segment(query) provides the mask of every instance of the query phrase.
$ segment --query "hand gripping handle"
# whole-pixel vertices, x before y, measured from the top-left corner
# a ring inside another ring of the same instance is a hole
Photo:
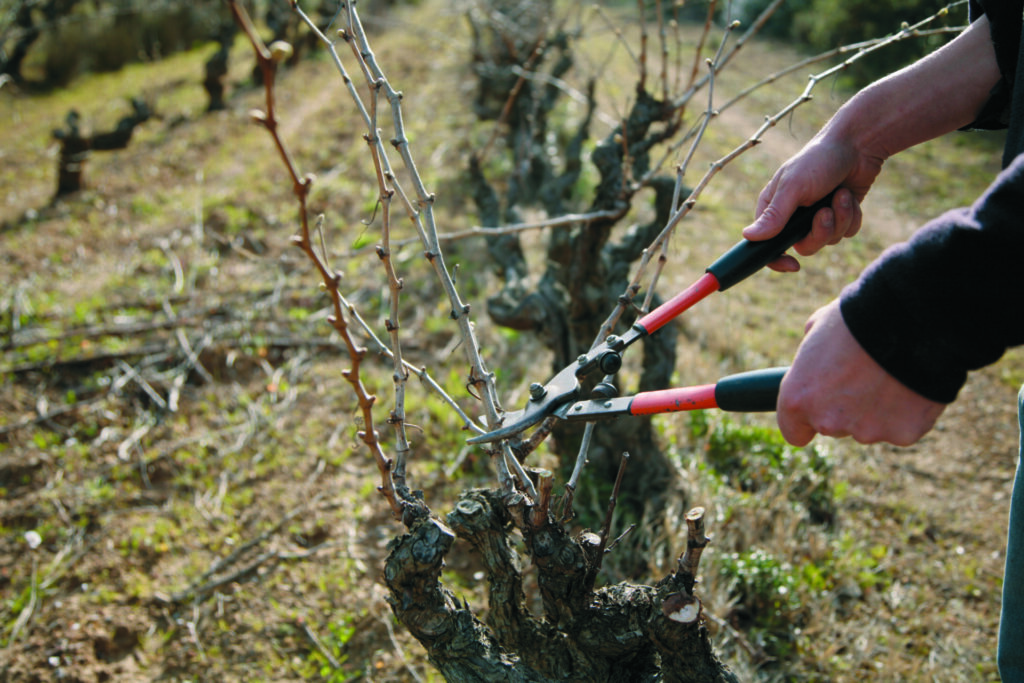
[[[822,208],[831,207],[834,191],[811,206],[797,208],[781,232],[771,238],[761,241],[742,240],[715,261],[707,269],[718,281],[719,291],[723,291],[745,279],[773,261],[809,233],[812,225],[814,215]]]
[[[748,277],[772,261],[810,232],[815,213],[820,209],[831,206],[834,192],[809,207],[798,208],[780,233],[770,239],[762,241],[742,240],[720,257],[706,269],[706,273],[689,287],[638,320],[635,326],[645,334],[651,334],[664,325],[715,291],[722,291]]]

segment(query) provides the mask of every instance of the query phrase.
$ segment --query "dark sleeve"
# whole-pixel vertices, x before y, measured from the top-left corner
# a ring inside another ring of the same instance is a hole
[[[1024,0],[970,0],[969,11],[970,20],[974,21],[983,14],[988,17],[993,44],[1002,79],[993,89],[990,98],[974,122],[966,128],[983,129],[999,129],[1006,128],[1009,122],[1011,100],[1016,75],[1024,6]]]
[[[1021,0],[973,0],[970,6],[970,14],[972,21],[983,13],[988,17],[995,51],[1000,70],[1007,82],[1012,85],[1015,81],[1018,51],[1022,27],[1022,12],[1024,4]]]
[[[923,227],[910,241],[891,247],[842,293],[840,306],[843,318],[855,338],[876,362],[902,383],[927,398],[945,403],[954,401],[969,372],[997,361],[1008,347],[1024,344],[1024,155],[1018,155],[972,207],[950,211]]]

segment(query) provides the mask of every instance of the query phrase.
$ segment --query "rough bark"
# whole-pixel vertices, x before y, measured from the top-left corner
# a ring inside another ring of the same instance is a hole
[[[426,648],[431,661],[448,681],[542,681],[617,682],[672,681],[710,683],[736,682],[734,674],[715,657],[700,611],[699,598],[693,593],[695,562],[680,562],[678,569],[654,586],[623,583],[595,589],[601,545],[596,534],[585,532],[574,535],[548,515],[535,515],[535,505],[517,493],[509,497],[492,490],[467,490],[444,522],[434,517],[421,519],[391,544],[384,574],[390,593],[389,601],[397,618]],[[456,537],[468,542],[484,563],[490,590],[487,623],[483,623],[439,581],[440,571]],[[543,615],[533,615],[526,605],[521,561],[512,541],[517,529],[522,535],[526,552],[532,558],[541,592]],[[691,527],[690,546],[698,542]]]
[[[531,283],[525,255],[517,235],[498,235],[488,239],[488,250],[505,285],[488,300],[488,313],[495,324],[537,334],[554,353],[552,372],[558,372],[591,346],[613,303],[627,291],[630,266],[669,219],[674,179],[656,177],[646,185],[654,190],[655,220],[633,230],[619,241],[612,240],[613,231],[643,188],[632,180],[648,173],[650,149],[678,131],[679,115],[673,107],[638,87],[635,100],[624,122],[598,145],[590,157],[601,177],[585,211],[611,211],[615,215],[570,229],[551,230],[547,250],[547,265],[541,277]],[[561,216],[582,199],[572,197],[584,164],[583,151],[595,105],[593,82],[588,87],[588,109],[575,131],[568,135],[557,164],[546,151],[551,133],[548,122],[563,93],[551,85],[572,67],[571,37],[557,29],[544,41],[537,41],[537,22],[528,22],[516,32],[485,22],[474,24],[474,66],[479,78],[477,108],[480,118],[498,118],[504,123],[504,151],[511,155],[511,172],[503,181],[505,190],[501,196],[476,157],[470,160],[469,178],[481,224],[493,226],[519,222],[522,209],[539,205],[549,217]],[[589,454],[589,476],[600,482],[613,478],[621,451],[627,448],[646,475],[628,480],[621,504],[635,519],[642,516],[645,504],[657,504],[673,479],[672,468],[655,442],[650,418],[625,418],[596,431]],[[670,324],[631,354],[644,356],[640,386],[619,388],[623,393],[665,388],[674,368],[677,332]],[[581,427],[558,424],[553,430],[556,450],[570,470],[581,441]],[[545,78],[523,79],[524,69],[544,74]],[[627,317],[618,332],[633,321]]]

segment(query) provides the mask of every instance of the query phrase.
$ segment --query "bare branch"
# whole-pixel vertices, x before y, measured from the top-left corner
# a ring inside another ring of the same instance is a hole
[[[297,2],[293,2],[293,7],[303,21],[319,38],[331,55],[351,98],[356,104],[368,129],[366,138],[369,145],[382,197],[398,197],[419,237],[427,260],[432,266],[450,304],[451,318],[456,322],[462,338],[462,347],[470,364],[472,378],[483,388],[482,396],[488,424],[497,424],[500,418],[500,403],[494,383],[494,374],[488,371],[480,353],[479,344],[469,315],[470,307],[462,301],[446,264],[440,247],[433,209],[435,196],[426,190],[415,164],[404,128],[401,104],[402,94],[394,89],[377,63],[353,2],[344,4],[346,27],[338,32],[350,48],[374,101],[381,94],[389,103],[392,131],[390,143],[399,155],[409,181],[415,192],[415,200],[407,193],[393,170],[379,132],[374,108],[367,108],[347,72],[333,44],[302,10]],[[496,465],[499,482],[506,489],[514,484],[504,458],[493,459]],[[401,353],[392,348],[397,360]]]
[[[623,212],[619,210],[599,210],[585,213],[571,213],[541,220],[492,227],[476,226],[452,233],[438,233],[437,238],[439,243],[450,242],[475,237],[489,237],[513,234],[549,228],[570,228],[580,225],[585,226],[596,221],[619,217]],[[418,237],[392,241],[392,246],[397,249],[418,241]],[[362,249],[347,253],[344,257],[352,257],[362,255],[377,247],[366,247]]]
[[[714,177],[728,164],[759,143],[767,132],[801,105],[811,100],[811,92],[818,83],[849,67],[854,61],[896,42],[921,35],[922,27],[947,13],[950,8],[964,4],[967,0],[957,0],[934,14],[887,37],[856,44],[856,53],[841,63],[810,77],[805,88],[795,99],[771,116],[745,141],[728,153],[712,163],[686,199],[673,214],[663,230],[651,243],[637,267],[636,274],[600,333],[607,334],[624,310],[623,301],[630,301],[629,292],[639,284],[651,259],[662,249],[678,224],[690,211],[703,191]],[[687,95],[676,100],[680,107],[703,85],[713,86],[715,72],[727,63],[751,36],[756,28],[760,28],[782,0],[776,0],[759,17],[733,48],[723,54],[721,48],[705,78],[695,84]],[[712,115],[722,111],[712,108],[711,99],[700,126],[671,147],[677,148],[692,138],[699,138]],[[770,76],[747,90],[746,94],[773,81]],[[661,164],[656,164],[640,182],[646,182],[653,177]],[[827,55],[841,54],[851,47],[828,51]],[[805,62],[812,63],[828,58],[820,55]],[[729,106],[735,105],[739,98],[728,101]],[[656,282],[659,273],[655,273],[651,281]],[[947,32],[946,28],[935,32]],[[644,310],[649,304],[649,295]],[[653,290],[653,284],[647,291]]]
[[[539,495],[535,506],[532,513],[531,523],[535,527],[539,527],[547,521],[549,515],[554,478],[553,474],[548,470],[543,470],[538,473],[539,483]]]
[[[690,510],[685,517],[688,530],[687,548],[678,561],[677,575],[682,580],[688,591],[692,593],[693,587],[696,581],[700,559],[704,549],[712,540],[706,535],[704,523],[705,508],[697,507]]]
[[[628,452],[623,452],[620,460],[620,464],[611,495],[609,499],[606,515],[600,534],[600,542],[596,556],[597,569],[599,569],[604,556],[618,499],[627,464],[630,457]]]
[[[266,111],[254,113],[253,118],[264,126],[270,134],[292,180],[294,193],[299,205],[300,233],[293,240],[319,272],[325,288],[332,300],[334,312],[329,318],[330,323],[342,338],[348,350],[351,367],[342,373],[356,394],[363,420],[364,429],[358,435],[372,454],[381,477],[380,491],[388,501],[394,516],[401,520],[410,507],[417,507],[408,494],[400,496],[392,471],[392,463],[383,453],[375,430],[372,409],[376,398],[369,394],[362,382],[359,371],[366,349],[357,345],[349,332],[338,287],[341,276],[328,270],[323,260],[315,251],[311,238],[306,201],[312,182],[312,177],[300,177],[293,160],[278,132],[274,106],[274,78],[277,70],[274,56],[257,34],[246,12],[235,0],[231,0],[230,7],[235,18],[252,44],[262,73],[266,97]]]
[[[590,422],[585,425],[582,440],[572,473],[568,481],[565,486],[566,494],[563,503],[563,508],[561,518],[563,521],[571,519],[574,515],[572,508],[574,497],[582,471],[587,461],[587,456],[593,436],[593,432],[596,426],[594,422]]]

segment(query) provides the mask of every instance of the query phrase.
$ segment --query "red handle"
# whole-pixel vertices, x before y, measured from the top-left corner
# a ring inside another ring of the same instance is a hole
[[[714,274],[707,272],[694,283],[671,299],[639,319],[635,324],[641,327],[647,334],[651,334],[689,308],[719,289],[719,282]]]
[[[775,410],[780,385],[788,367],[777,367],[734,374],[721,379],[715,384],[693,386],[639,393],[629,403],[629,413],[635,415],[646,415],[662,413],[715,408],[733,412],[762,412]]]
[[[717,404],[715,393],[716,384],[694,386],[653,391],[640,393],[634,396],[629,408],[630,415],[644,415],[715,408]]]
[[[834,191],[809,207],[798,207],[781,232],[767,240],[754,242],[742,240],[711,264],[704,275],[688,288],[646,315],[636,322],[649,335],[683,312],[715,291],[723,291],[758,271],[787,250],[810,232],[814,216],[818,210],[831,206]]]

